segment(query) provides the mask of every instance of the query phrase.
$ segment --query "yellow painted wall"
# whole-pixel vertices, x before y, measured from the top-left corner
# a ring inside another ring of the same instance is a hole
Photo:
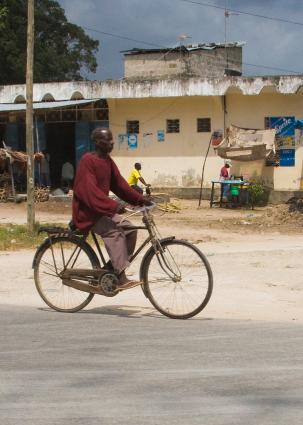
[[[244,96],[240,94],[228,95],[226,99],[226,107],[228,112],[226,118],[226,122],[227,126],[231,124],[246,128],[264,128],[264,118],[267,116],[294,116],[299,119],[303,118],[303,97],[302,93],[291,95],[284,95],[276,93],[262,93],[257,96]],[[262,167],[262,176],[267,185],[271,186],[276,190],[299,190],[302,186],[303,148],[302,139],[297,135],[297,141],[295,163],[295,167]],[[247,164],[248,174],[253,174],[251,164]],[[260,162],[256,166],[256,173],[259,173],[260,167]],[[241,163],[242,171],[245,170],[245,164]],[[238,164],[234,164],[236,169]]]
[[[222,97],[218,96],[194,96],[189,97],[108,100],[110,126],[114,134],[115,144],[113,155],[123,175],[127,177],[135,162],[142,162],[142,174],[148,182],[154,185],[179,186],[199,186],[202,166],[211,133],[197,133],[197,118],[211,118],[211,131],[224,127],[224,117]],[[226,126],[232,124],[246,128],[264,128],[264,117],[269,116],[294,116],[298,118],[303,118],[303,95],[299,93],[294,95],[284,95],[276,93],[262,93],[257,96],[251,96],[239,94],[226,94]],[[302,187],[303,147],[301,139],[296,148],[296,167],[265,167],[262,162],[242,164],[233,161],[232,173],[237,175],[240,169],[242,175],[246,170],[248,175],[261,174],[266,183],[278,190],[297,190]],[[127,149],[127,144],[119,146],[118,135],[126,133],[126,120],[140,120],[140,132],[138,136],[138,149],[134,150]],[[216,155],[211,147],[205,170],[205,185],[209,187],[211,180],[218,179],[219,171],[224,161]],[[165,142],[157,142],[157,130],[166,130],[166,119],[180,119],[180,133],[172,134],[165,134]],[[144,137],[145,132],[151,134]]]
[[[189,97],[167,98],[135,99],[109,100],[109,115],[110,126],[114,134],[115,146],[113,155],[123,174],[126,178],[135,161],[142,163],[142,174],[147,181],[155,185],[180,186],[199,186],[202,164],[208,145],[211,133],[197,133],[197,118],[211,118],[212,131],[217,128],[223,128],[223,119],[222,98],[211,96],[209,97]],[[140,132],[138,136],[138,150],[128,150],[126,146],[119,146],[118,135],[126,132],[126,120],[140,120]],[[211,178],[218,178],[219,170],[223,163],[222,159],[215,156],[213,148],[211,148],[205,172],[205,180],[210,182]],[[165,142],[157,142],[157,130],[166,130],[166,119],[180,119],[180,133],[165,134]],[[144,137],[144,133],[151,133],[151,135]]]

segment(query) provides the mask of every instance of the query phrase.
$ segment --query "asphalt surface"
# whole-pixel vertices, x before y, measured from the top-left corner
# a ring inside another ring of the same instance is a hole
[[[179,424],[192,425],[268,425],[294,425],[303,423],[303,345],[302,340],[303,326],[298,324],[268,323],[248,321],[212,320],[202,317],[185,321],[173,320],[151,313],[144,314],[135,308],[129,309],[122,306],[90,309],[74,314],[62,314],[46,309],[0,306],[0,425],[79,425]]]

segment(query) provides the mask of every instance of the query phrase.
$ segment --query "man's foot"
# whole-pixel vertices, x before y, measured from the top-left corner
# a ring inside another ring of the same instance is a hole
[[[118,291],[120,291],[128,289],[141,285],[143,282],[141,281],[137,281],[133,279],[129,280],[126,276],[125,272],[122,272],[119,277],[119,282],[117,286]]]
[[[126,290],[140,285],[144,282],[140,281],[132,280],[128,280],[122,283],[119,283],[117,286],[117,290],[120,291]]]

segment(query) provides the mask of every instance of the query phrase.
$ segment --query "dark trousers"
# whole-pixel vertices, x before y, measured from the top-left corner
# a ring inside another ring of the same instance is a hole
[[[143,194],[143,189],[137,185],[131,185],[132,188],[138,192],[138,193]]]

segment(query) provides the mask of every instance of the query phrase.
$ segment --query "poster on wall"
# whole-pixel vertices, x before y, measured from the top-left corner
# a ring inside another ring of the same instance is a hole
[[[270,128],[276,129],[276,141],[278,149],[295,149],[295,117],[269,117],[269,124]]]
[[[126,134],[119,134],[118,137],[118,149],[120,150],[124,150],[122,149],[126,150],[128,146],[128,135]]]
[[[137,149],[138,145],[138,139],[137,134],[129,134],[128,137],[128,148],[132,150],[135,149]]]
[[[280,160],[279,165],[282,166],[286,167],[289,166],[295,166],[295,149],[280,149],[279,152]]]
[[[157,130],[157,141],[160,142],[164,142],[165,140],[165,134],[164,130]]]
[[[143,144],[144,148],[148,148],[152,143],[152,139],[153,133],[143,133]]]

